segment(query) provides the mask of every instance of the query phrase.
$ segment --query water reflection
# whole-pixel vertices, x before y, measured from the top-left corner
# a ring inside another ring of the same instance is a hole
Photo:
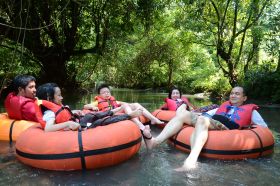
[[[280,174],[280,154],[279,133],[280,109],[272,108],[261,108],[260,112],[271,128],[275,137],[275,152],[272,157],[256,159],[251,159],[239,161],[225,161],[200,158],[198,164],[198,168],[190,172],[184,173],[178,173],[172,170],[179,167],[187,156],[187,154],[181,152],[166,144],[164,144],[148,153],[143,145],[139,153],[126,162],[116,166],[96,170],[63,172],[42,170],[26,166],[17,161],[14,152],[14,146],[10,146],[7,142],[0,142],[0,185],[95,185],[278,185]],[[151,93],[150,92],[114,90],[113,93],[116,98],[129,102],[139,102],[151,111],[157,108],[161,105],[166,94]],[[83,104],[93,100],[93,95],[87,95],[66,96],[64,101],[69,104],[72,108],[81,108]],[[210,104],[210,101],[196,100],[191,97],[191,101],[197,105],[204,105]],[[157,135],[161,130],[153,127],[153,135]]]

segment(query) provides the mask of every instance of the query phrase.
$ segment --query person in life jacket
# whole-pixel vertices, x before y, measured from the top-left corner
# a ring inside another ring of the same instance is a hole
[[[84,115],[81,110],[72,110],[68,107],[63,105],[62,102],[63,98],[61,94],[61,91],[57,84],[53,83],[47,83],[38,87],[37,96],[40,100],[36,100],[36,115],[38,120],[42,127],[46,132],[50,132],[60,130],[76,130],[81,127],[92,128],[99,126],[106,125],[120,121],[131,119],[131,118],[140,116],[143,112],[141,110],[137,110],[129,114],[117,115],[113,115],[117,112],[121,111],[123,108],[121,107],[111,110],[104,112],[94,112],[88,113]]]
[[[187,108],[187,110],[200,113],[208,111],[219,107],[219,105],[215,104],[213,104],[201,107],[195,107],[188,99],[188,98],[182,96],[182,93],[180,89],[176,87],[172,87],[169,92],[168,97],[169,98],[165,98],[165,104],[160,107],[160,109],[164,110],[168,110],[175,111],[183,104],[186,104]]]
[[[97,104],[98,110],[103,111],[105,111],[113,109],[121,106],[121,104],[118,104],[116,100],[113,96],[111,96],[107,99],[105,99],[101,96],[99,95],[95,97],[95,99],[97,102]]]
[[[36,87],[35,79],[33,76],[27,75],[18,75],[13,79],[12,84],[13,88],[13,92],[9,93],[4,102],[4,105],[8,114],[11,119],[22,120],[26,120],[33,121],[37,122],[37,120],[35,112],[35,106],[34,101],[35,103]]]
[[[237,86],[232,89],[230,94],[229,101],[225,102],[218,108],[209,111],[205,114],[201,114],[187,111],[185,104],[181,105],[176,112],[176,116],[171,120],[167,124],[164,129],[157,137],[152,139],[149,147],[150,149],[158,145],[179,132],[183,126],[184,123],[195,126],[195,128],[193,132],[190,137],[191,139],[191,151],[188,157],[184,162],[182,167],[175,170],[178,171],[186,171],[196,167],[196,163],[201,150],[206,142],[208,138],[208,130],[221,130],[238,129],[243,126],[247,126],[253,124],[259,125],[263,127],[267,127],[267,125],[261,116],[256,110],[258,107],[253,104],[243,104],[247,99],[246,92],[243,87]]]
[[[118,101],[111,95],[111,92],[109,86],[105,84],[103,84],[99,86],[97,90],[98,94],[95,98],[95,102],[92,103],[84,106],[85,109],[99,110],[104,111],[116,108],[121,106],[123,107],[126,114],[130,114],[132,112],[138,110],[136,109],[141,109],[143,112],[143,116],[144,116],[149,119],[150,119],[151,124],[161,124],[165,123],[161,121],[150,113],[148,110],[138,103],[129,103]],[[149,125],[145,125],[138,119],[140,118],[134,117],[136,118],[132,118],[132,120],[139,128],[141,132],[145,142],[146,146],[148,146],[152,137],[151,130]]]
[[[195,109],[194,105],[192,105],[188,99],[189,98],[183,97],[182,98],[182,93],[180,89],[176,87],[172,87],[169,92],[168,96],[169,97],[164,99],[165,102],[166,103],[159,108],[163,110],[167,110],[176,111],[182,104],[186,104],[187,108],[187,110],[193,110]]]

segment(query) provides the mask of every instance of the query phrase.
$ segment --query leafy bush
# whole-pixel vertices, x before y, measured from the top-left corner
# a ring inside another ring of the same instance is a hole
[[[245,76],[244,83],[248,93],[248,95],[250,98],[267,101],[275,103],[280,103],[280,86],[279,88],[280,80],[280,72],[271,70],[271,64],[267,63],[259,68],[248,71]]]

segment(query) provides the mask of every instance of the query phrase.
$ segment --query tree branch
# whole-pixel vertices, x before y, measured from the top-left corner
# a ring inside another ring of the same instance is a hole
[[[11,50],[13,51],[17,51],[15,52],[19,53],[35,62],[42,68],[43,68],[43,66],[41,62],[35,58],[31,57],[28,53],[24,53],[20,50],[16,48],[5,45],[0,44],[0,46]]]
[[[220,30],[223,30],[225,20],[227,12],[229,5],[229,4],[231,0],[228,0],[227,3],[224,13],[223,17],[221,21],[222,21],[220,26]]]
[[[73,55],[81,55],[90,53],[93,54],[98,54],[98,50],[96,46],[95,47],[87,49],[74,50],[73,53]]]

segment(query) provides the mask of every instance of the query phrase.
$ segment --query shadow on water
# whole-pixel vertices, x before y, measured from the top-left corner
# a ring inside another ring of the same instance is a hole
[[[178,173],[173,170],[181,166],[187,155],[175,149],[171,146],[165,143],[148,153],[143,145],[138,153],[129,160],[121,164],[111,167],[95,170],[62,172],[37,169],[23,165],[16,159],[14,145],[10,146],[8,142],[0,142],[0,185],[95,185],[279,185],[280,169],[280,133],[279,135],[280,108],[261,108],[260,112],[273,132],[275,139],[275,144],[274,153],[271,157],[238,161],[226,161],[200,158],[196,169],[185,173]],[[151,111],[157,108],[161,105],[166,94],[157,94],[149,92],[125,91],[113,91],[116,98],[129,102],[139,102]],[[93,100],[93,95],[79,95],[77,96],[66,96],[64,102],[68,103],[73,108],[81,108],[83,104]],[[198,105],[209,104],[210,102],[206,100],[197,102],[193,98],[192,102]],[[161,130],[152,126],[153,134],[155,136],[159,134]]]

